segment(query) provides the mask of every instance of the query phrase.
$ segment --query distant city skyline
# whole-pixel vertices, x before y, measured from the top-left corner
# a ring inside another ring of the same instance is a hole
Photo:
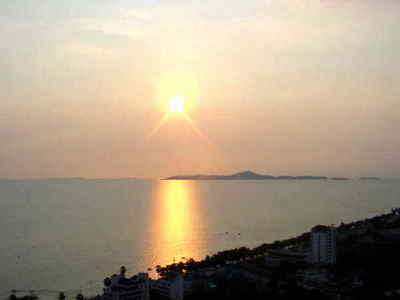
[[[400,2],[396,0],[319,1],[315,0],[233,1],[212,0],[132,1],[123,0],[51,1],[16,0],[0,3],[1,65],[0,80],[0,178],[75,177],[135,177],[158,178],[186,174],[230,174],[246,170],[275,175],[314,175],[356,177],[365,176],[400,177],[400,140],[398,136],[400,109],[400,60]],[[175,98],[171,116],[167,117],[169,100]]]

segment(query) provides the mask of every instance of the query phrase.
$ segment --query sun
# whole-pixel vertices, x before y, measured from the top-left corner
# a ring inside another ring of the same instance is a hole
[[[172,113],[183,113],[185,108],[185,98],[182,96],[172,96],[169,101],[169,111]]]

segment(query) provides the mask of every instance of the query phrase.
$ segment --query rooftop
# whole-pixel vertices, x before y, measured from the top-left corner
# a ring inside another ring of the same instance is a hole
[[[311,229],[313,233],[314,232],[327,232],[332,231],[330,230],[334,227],[322,225],[317,225],[315,226]]]

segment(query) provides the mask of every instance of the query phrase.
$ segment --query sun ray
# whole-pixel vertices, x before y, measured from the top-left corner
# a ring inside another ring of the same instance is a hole
[[[183,116],[184,118],[188,123],[191,128],[198,136],[206,141],[208,142],[206,143],[212,144],[211,142],[201,131],[195,124],[194,122],[187,113],[183,113]]]
[[[153,130],[150,133],[147,137],[147,140],[151,139],[161,128],[164,124],[169,118],[169,114],[168,112],[164,114],[164,115]]]

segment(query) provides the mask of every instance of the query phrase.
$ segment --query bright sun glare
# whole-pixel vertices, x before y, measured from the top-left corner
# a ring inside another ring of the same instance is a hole
[[[170,98],[169,107],[169,111],[173,113],[182,113],[184,112],[184,108],[185,100],[183,96],[173,96]]]

